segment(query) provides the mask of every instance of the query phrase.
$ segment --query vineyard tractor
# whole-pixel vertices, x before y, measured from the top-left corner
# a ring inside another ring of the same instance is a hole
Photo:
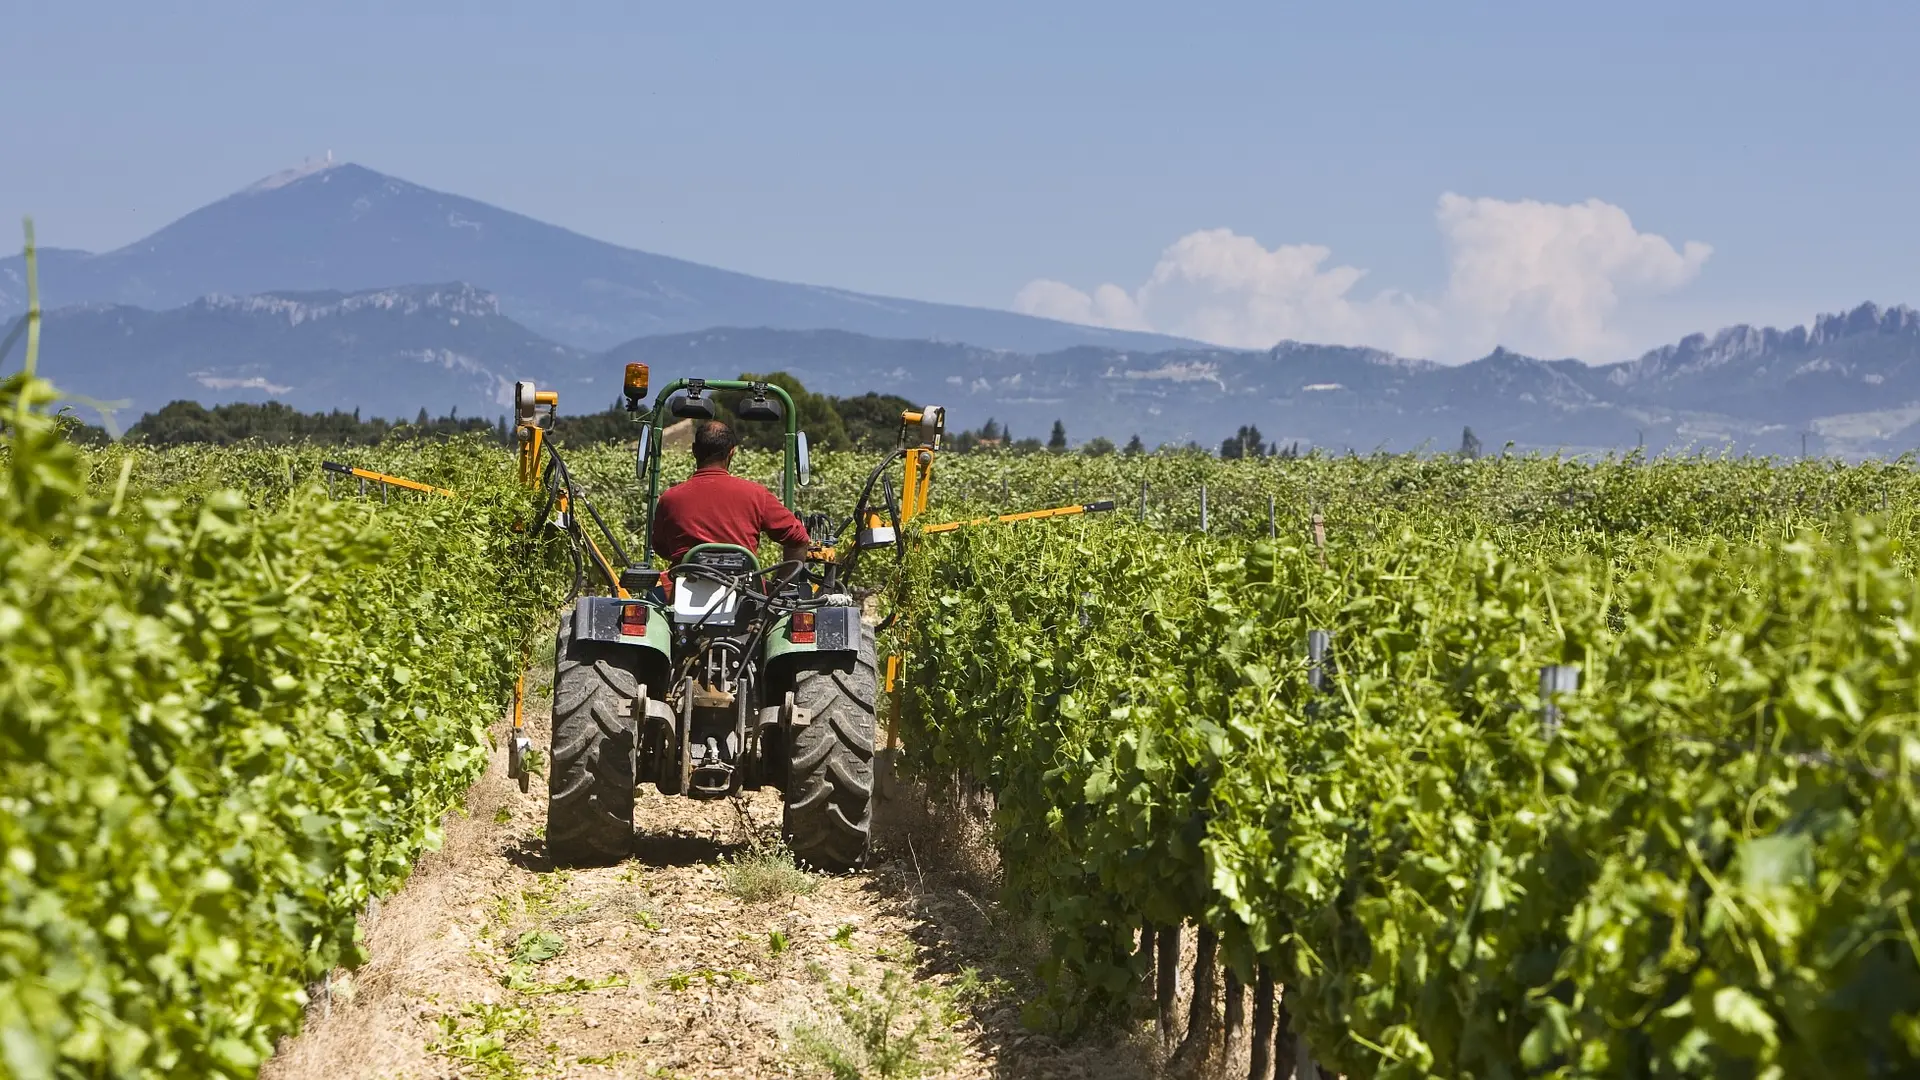
[[[800,862],[834,872],[862,866],[869,854],[880,683],[874,637],[850,584],[863,553],[886,548],[905,558],[905,526],[927,508],[934,459],[944,432],[944,411],[935,405],[902,414],[901,446],[870,473],[850,516],[837,524],[825,513],[804,517],[812,544],[806,559],[763,565],[754,551],[728,544],[696,544],[671,568],[655,569],[651,533],[661,488],[661,428],[672,421],[714,419],[725,406],[744,424],[779,424],[784,430],[778,497],[796,511],[796,489],[810,481],[808,444],[789,393],[771,382],[687,378],[666,384],[648,408],[646,365],[629,364],[622,390],[637,425],[636,471],[645,493],[643,549],[634,561],[578,486],[549,438],[558,394],[517,383],[515,405],[521,479],[545,493],[536,521],[571,537],[576,598],[561,614],[556,648],[546,841],[555,864],[607,863],[626,856],[632,843],[636,789],[647,783],[666,795],[712,800],[770,786],[784,794],[783,836]],[[508,772],[528,790],[532,752],[516,690]],[[1007,516],[1011,519],[1110,509],[1109,503]],[[903,460],[903,484],[897,493],[886,471]],[[606,546],[596,541],[579,516],[583,509]],[[926,533],[962,527],[966,522],[928,527]],[[887,683],[899,661],[890,657]]]

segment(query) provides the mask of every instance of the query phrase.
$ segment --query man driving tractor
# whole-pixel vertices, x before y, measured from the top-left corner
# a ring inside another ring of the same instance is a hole
[[[729,425],[717,419],[699,422],[691,445],[697,468],[690,478],[660,494],[653,522],[653,547],[671,563],[677,564],[691,547],[704,543],[724,543],[757,550],[762,534],[781,544],[783,561],[796,562],[806,557],[810,540],[802,521],[768,489],[752,481],[732,475],[730,469],[739,440]]]

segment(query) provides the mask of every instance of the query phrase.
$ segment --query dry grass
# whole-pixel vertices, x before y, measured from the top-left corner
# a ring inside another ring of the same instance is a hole
[[[945,777],[932,781],[902,778],[895,773],[891,762],[884,754],[876,756],[876,777],[881,799],[875,822],[877,847],[889,857],[905,860],[916,874],[940,873],[979,898],[995,895],[1002,881],[992,825],[993,797],[957,777]]]
[[[798,866],[791,852],[783,847],[728,859],[724,864],[722,874],[723,886],[728,893],[748,904],[768,904],[811,895],[819,887],[819,878]]]
[[[337,1080],[341,1077],[435,1076],[434,1063],[424,1048],[433,1031],[422,1012],[408,1000],[405,990],[450,969],[466,943],[447,934],[446,910],[462,904],[469,885],[464,871],[498,847],[498,827],[489,823],[514,789],[500,768],[492,768],[469,791],[465,812],[449,814],[443,824],[443,847],[422,857],[405,887],[376,907],[374,916],[365,922],[368,961],[354,972],[336,971],[314,991],[301,1036],[283,1041],[280,1051],[261,1071],[262,1080]],[[473,986],[476,997],[487,990]]]
[[[1046,945],[1037,927],[994,904],[999,879],[987,802],[952,785],[936,795],[895,786],[876,809],[876,863],[867,874],[822,876],[804,872],[776,848],[779,794],[757,791],[735,807],[641,793],[635,858],[617,866],[553,872],[540,855],[545,792],[520,793],[505,777],[503,749],[469,794],[465,812],[448,817],[443,849],[424,858],[407,886],[384,903],[369,924],[368,963],[352,976],[336,972],[333,993],[317,993],[304,1033],[286,1041],[261,1074],[268,1080],[391,1080],[467,1076],[579,1077],[674,1076],[682,1080],[920,1073],[941,1080],[981,1080],[996,1076],[1083,1080],[1151,1077],[1152,1041],[1126,1031],[1064,1044],[1020,1027],[1020,1006],[1036,993],[1033,974]],[[533,739],[545,741],[546,709],[528,710]],[[883,1029],[868,1022],[874,1005],[895,1018]],[[707,1033],[695,1045],[682,1036],[690,1029]]]

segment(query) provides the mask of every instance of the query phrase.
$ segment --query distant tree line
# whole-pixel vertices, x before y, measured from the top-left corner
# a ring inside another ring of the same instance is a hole
[[[361,416],[360,410],[304,413],[281,402],[231,403],[209,407],[193,401],[179,400],[144,415],[126,432],[125,439],[153,445],[226,444],[254,440],[270,443],[311,442],[333,445],[372,445],[391,439],[438,439],[473,433],[490,433],[504,445],[512,442],[510,423],[505,414],[492,419],[459,416],[457,407],[436,418],[423,407],[412,421]],[[742,374],[741,381],[767,381],[784,387],[795,401],[800,429],[808,433],[810,445],[819,450],[882,449],[896,445],[901,413],[915,407],[906,397],[869,392],[858,396],[836,397],[807,391],[797,378],[778,372],[766,375]],[[618,399],[601,411],[576,415],[561,410],[554,423],[554,438],[562,445],[631,441],[637,436],[637,420]],[[764,448],[780,447],[785,424],[741,422],[732,412],[746,394],[735,392],[718,395],[723,417],[732,419],[747,445]],[[104,430],[69,416],[61,421],[71,439],[102,444],[109,438]]]
[[[309,442],[336,445],[374,445],[388,440],[439,439],[482,432],[509,446],[513,437],[508,418],[460,417],[456,407],[435,418],[423,407],[412,421],[360,417],[360,410],[304,413],[280,402],[226,404],[210,407],[181,399],[140,417],[124,438],[153,445],[226,444],[250,440],[272,443]],[[799,426],[815,450],[885,450],[897,446],[901,414],[919,407],[906,397],[872,392],[846,398],[812,392],[788,372],[739,375],[740,381],[764,381],[784,388],[795,403]],[[978,427],[950,433],[946,445],[954,452],[996,451],[1065,454],[1071,450],[1064,422],[1056,418],[1044,440],[1036,436],[1016,437],[1010,427],[990,417]],[[599,412],[557,415],[553,436],[561,446],[630,441],[636,437],[637,420],[618,399]],[[779,449],[785,429],[784,423],[740,421],[737,410],[747,394],[742,390],[716,394],[720,416],[733,422],[746,447]],[[1267,441],[1256,425],[1242,425],[1218,447],[1220,459],[1299,456],[1298,443],[1284,447]],[[1137,456],[1149,451],[1136,433],[1120,448],[1103,435],[1092,438],[1078,448],[1079,454]],[[109,440],[106,432],[67,413],[60,423],[70,439],[99,445]],[[1469,428],[1462,439],[1461,456],[1477,456],[1481,445]],[[1191,440],[1183,445],[1162,445],[1160,451],[1206,452]]]
[[[193,401],[179,400],[144,415],[126,432],[126,440],[161,446],[193,444],[225,444],[253,440],[270,443],[312,442],[336,445],[372,445],[391,439],[439,439],[471,433],[490,433],[504,444],[509,437],[504,416],[492,420],[476,417],[460,418],[456,407],[443,417],[430,417],[423,407],[413,422],[361,417],[359,410],[304,413],[276,400],[264,403],[229,403],[209,408]]]
[[[739,381],[768,383],[785,389],[794,402],[799,429],[807,434],[810,448],[817,450],[881,450],[896,446],[902,413],[916,407],[905,397],[871,392],[851,397],[837,397],[808,391],[798,379],[782,371],[767,374],[741,373]],[[555,423],[556,437],[564,444],[632,441],[636,436],[636,419],[617,398],[605,411],[575,416],[561,415]],[[743,446],[758,449],[780,449],[785,432],[785,422],[751,422],[740,420],[737,410],[749,395],[744,391],[716,392],[720,418],[728,420],[740,433]],[[670,415],[659,419],[664,426],[677,422]]]

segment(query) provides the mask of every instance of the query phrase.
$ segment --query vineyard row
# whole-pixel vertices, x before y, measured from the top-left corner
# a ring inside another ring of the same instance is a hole
[[[1144,973],[1136,930],[1194,924],[1207,930],[1243,986],[1263,971],[1283,985],[1286,1010],[1323,1061],[1350,1076],[1908,1076],[1920,1058],[1920,942],[1913,928],[1920,747],[1914,614],[1920,599],[1901,546],[1871,522],[1750,542],[1637,538],[1609,545],[1571,529],[1494,543],[1469,510],[1391,536],[1336,546],[1324,567],[1308,545],[1167,537],[1126,522],[976,531],[927,541],[909,565],[918,615],[910,624],[901,743],[921,775],[963,777],[994,790],[1007,894],[1054,928],[1049,1015],[1065,1023],[1124,1008]],[[1544,701],[1542,669],[1571,669],[1579,688]]]

